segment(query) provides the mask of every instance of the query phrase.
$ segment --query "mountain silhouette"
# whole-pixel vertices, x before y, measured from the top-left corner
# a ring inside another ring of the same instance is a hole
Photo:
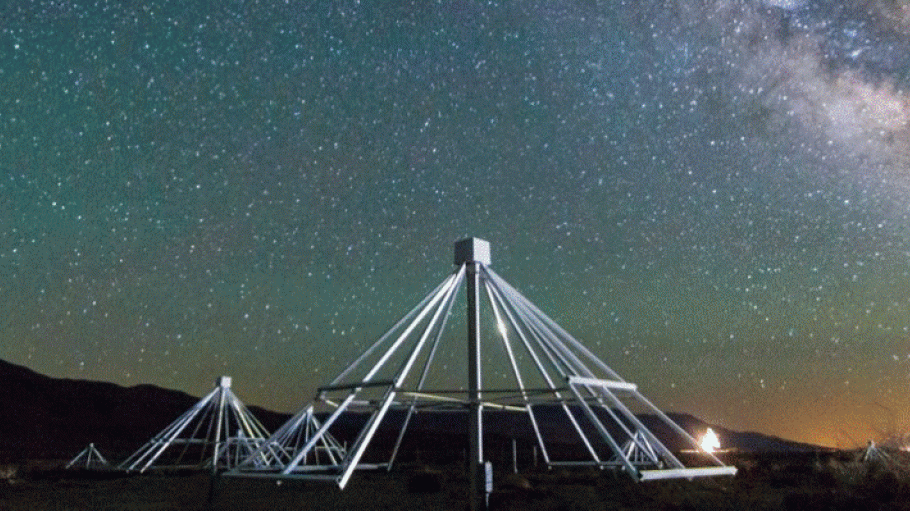
[[[200,400],[186,393],[146,384],[128,387],[105,382],[52,378],[0,359],[0,458],[13,459],[39,458],[60,459],[70,458],[91,442],[112,460],[122,460]],[[405,444],[422,450],[422,445],[444,445],[450,451],[457,452],[466,447],[467,415],[458,412],[434,413],[421,412],[412,420]],[[817,450],[815,446],[789,441],[755,432],[738,432],[710,425],[688,414],[667,413],[672,419],[696,438],[710,426],[721,436],[723,447],[749,452],[803,452]],[[514,439],[528,446],[535,442],[533,431],[523,418],[507,412],[484,412],[486,433],[494,440],[490,445],[503,444]],[[574,442],[572,438],[556,433],[552,425],[564,418],[561,408],[547,405],[534,408],[545,439],[556,444],[568,445]],[[374,444],[380,451],[393,444],[405,416],[405,412],[392,410],[386,417]],[[250,406],[251,412],[272,432],[288,419],[288,415]],[[349,435],[353,439],[367,418],[361,414],[351,414],[336,424],[341,439]],[[639,417],[645,425],[660,437],[664,437],[666,425],[652,416]],[[683,445],[668,445],[672,450],[687,448]]]
[[[185,393],[144,384],[131,387],[123,387],[112,383],[81,380],[52,378],[0,359],[0,453],[12,458],[63,458],[75,455],[89,443],[94,443],[102,453],[118,460],[139,447],[196,403],[200,399]],[[285,421],[288,416],[250,406],[251,412],[271,430]]]

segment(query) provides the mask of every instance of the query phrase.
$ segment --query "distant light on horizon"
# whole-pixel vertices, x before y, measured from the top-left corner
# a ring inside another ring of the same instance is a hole
[[[712,453],[720,449],[721,445],[719,439],[717,435],[712,428],[708,428],[704,435],[701,438],[699,444],[702,450],[708,453]]]

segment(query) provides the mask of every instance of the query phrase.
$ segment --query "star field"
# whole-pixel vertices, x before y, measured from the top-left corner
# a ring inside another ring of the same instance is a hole
[[[448,274],[454,240],[475,235],[491,241],[494,269],[662,408],[690,413],[725,426],[829,445],[857,445],[891,427],[910,431],[910,177],[910,3],[764,0],[646,2],[160,2],[35,1],[0,8],[0,301],[7,315],[0,325],[0,358],[55,376],[160,385],[202,395],[218,375],[230,374],[241,400],[292,412]]]

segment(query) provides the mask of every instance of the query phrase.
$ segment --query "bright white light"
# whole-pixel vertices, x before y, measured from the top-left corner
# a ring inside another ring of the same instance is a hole
[[[706,432],[702,437],[700,444],[701,449],[708,453],[712,453],[720,448],[720,444],[719,439],[716,433],[709,427]]]
[[[500,333],[504,339],[507,335],[507,331],[505,323],[503,321],[499,320],[498,322],[497,320],[497,326]]]

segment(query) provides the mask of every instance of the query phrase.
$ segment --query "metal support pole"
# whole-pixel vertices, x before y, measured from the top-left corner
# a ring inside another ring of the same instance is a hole
[[[212,475],[218,474],[218,465],[222,442],[221,436],[223,424],[226,419],[225,414],[226,409],[225,404],[226,392],[226,388],[223,383],[218,386],[219,393],[215,435],[212,462]],[[231,379],[227,378],[228,386]],[[222,377],[219,381],[224,380],[226,377]],[[227,434],[224,439],[227,440]]]
[[[458,266],[464,266],[466,275],[468,350],[468,366],[469,438],[468,469],[470,510],[475,511],[485,508],[486,494],[486,481],[483,460],[482,396],[480,322],[480,272],[482,267],[491,265],[490,249],[488,241],[477,238],[466,238],[455,243],[454,264]]]
[[[469,412],[469,465],[468,469],[470,509],[474,511],[484,508],[484,487],[481,483],[483,457],[482,420],[480,387],[481,389],[481,351],[479,317],[479,286],[478,263],[470,260],[466,263],[467,275],[467,319],[468,341],[468,390]]]
[[[518,473],[517,452],[517,443],[515,438],[513,436],[512,441],[512,453],[513,471],[514,475]]]

